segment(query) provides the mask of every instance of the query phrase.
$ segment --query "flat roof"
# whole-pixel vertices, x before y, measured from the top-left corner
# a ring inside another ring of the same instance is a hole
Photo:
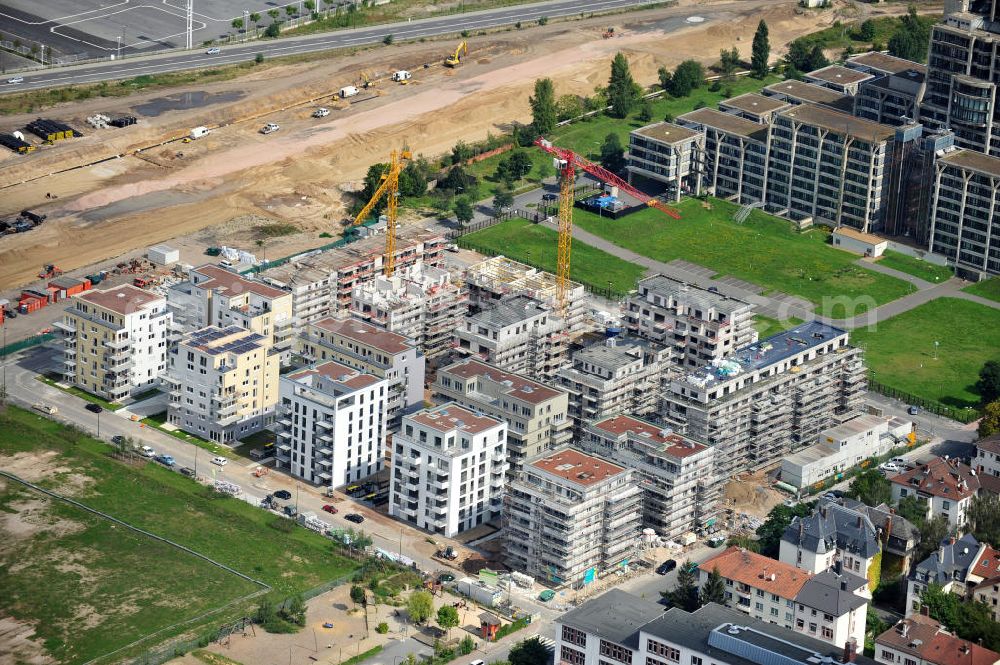
[[[912,69],[926,74],[926,65],[887,54],[875,51],[850,56],[846,63],[867,67],[888,74],[899,74]]]
[[[863,414],[839,425],[827,429],[820,432],[823,436],[839,440],[845,438],[874,429],[889,422],[890,419],[886,417],[867,414]]]
[[[686,304],[700,307],[706,309],[724,310],[728,312],[738,309],[748,308],[752,305],[747,301],[717,292],[667,276],[660,274],[656,274],[638,281],[638,286],[658,295],[668,298],[673,298]]]
[[[464,359],[451,364],[438,370],[439,372],[457,376],[467,379],[476,377],[505,385],[504,395],[529,403],[541,403],[565,394],[563,391],[558,391],[543,384],[514,373],[506,372],[495,367],[474,359]]]
[[[478,324],[493,327],[506,327],[516,325],[526,320],[547,314],[553,314],[550,310],[543,306],[541,302],[526,295],[518,295],[505,298],[475,314],[468,315],[468,319],[474,321]]]
[[[416,347],[409,339],[401,335],[378,328],[368,323],[354,319],[339,319],[332,317],[326,317],[311,324],[326,331],[346,337],[364,345],[376,348],[386,353],[394,354],[403,352]]]
[[[779,112],[778,116],[790,118],[807,125],[819,127],[837,134],[846,135],[869,141],[876,141],[886,140],[894,136],[897,128],[857,117],[830,108],[826,106],[814,104],[803,104],[787,110]]]
[[[766,86],[763,90],[770,93],[784,95],[805,102],[824,104],[830,106],[840,106],[845,104],[843,100],[851,98],[819,85],[796,80],[786,80]]]
[[[699,136],[699,132],[678,125],[671,122],[658,122],[632,131],[631,133],[663,143],[671,144],[692,139]]]
[[[407,417],[414,422],[444,433],[459,430],[473,435],[479,434],[502,424],[499,420],[480,414],[475,413],[454,403],[448,403],[443,405],[423,410]]]
[[[751,138],[758,141],[765,142],[767,137],[767,126],[727,113],[706,107],[686,113],[678,117],[679,120],[713,128],[728,133]]]
[[[164,297],[129,284],[105,290],[93,290],[82,293],[78,298],[94,305],[122,315],[131,314],[156,301],[165,301]]]
[[[663,615],[665,608],[657,603],[638,597],[616,588],[612,588],[603,594],[585,602],[556,619],[558,623],[575,628],[589,634],[595,634],[606,640],[619,644],[626,644],[635,637],[640,629],[651,621]]]
[[[645,351],[658,354],[666,349],[664,345],[641,338],[621,336],[608,340],[596,341],[572,354],[574,362],[580,360],[602,367],[616,369],[622,368],[644,359]],[[609,346],[609,342],[613,342],[614,346]]]
[[[855,69],[848,68],[840,65],[831,65],[805,74],[805,77],[842,85],[851,85],[874,77],[872,74]]]
[[[573,448],[564,448],[546,456],[530,462],[531,466],[582,487],[588,487],[624,472],[626,468],[597,457],[587,454]]]
[[[949,152],[940,157],[938,161],[961,168],[977,171],[992,176],[1000,176],[1000,158],[989,156],[982,153],[964,149],[958,149]]]
[[[224,328],[209,326],[188,334],[180,341],[180,346],[193,348],[208,355],[213,356],[225,353],[242,354],[264,349],[266,338],[259,334],[237,326],[228,326]]]
[[[843,236],[858,241],[874,245],[887,243],[887,240],[873,234],[865,233],[852,228],[844,226],[841,226],[834,229],[833,234]]]
[[[719,102],[719,107],[729,107],[743,111],[754,113],[767,113],[774,112],[789,106],[789,102],[774,97],[770,97],[755,93],[745,93],[745,94],[723,100]]]
[[[250,280],[214,264],[207,264],[195,268],[194,271],[208,278],[206,281],[199,282],[197,286],[208,289],[218,289],[228,296],[237,295],[248,291],[267,298],[275,298],[283,296],[291,296],[288,292],[256,281]]]
[[[618,436],[625,434],[647,442],[662,445],[661,452],[680,458],[690,456],[707,449],[705,445],[698,443],[651,423],[626,415],[617,415],[594,422],[592,426],[605,432]]]

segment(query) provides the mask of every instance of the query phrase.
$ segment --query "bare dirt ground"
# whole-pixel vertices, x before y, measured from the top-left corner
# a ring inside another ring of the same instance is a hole
[[[742,513],[764,519],[773,507],[780,504],[787,497],[771,487],[771,483],[763,472],[752,474],[744,474],[729,481],[724,487],[724,502],[726,507],[733,508],[735,513]]]
[[[44,262],[71,269],[250,215],[295,224],[303,233],[281,239],[280,249],[317,246],[319,231],[337,233],[344,213],[343,192],[355,190],[368,167],[405,142],[418,154],[438,155],[460,140],[476,140],[529,117],[528,98],[535,78],[552,77],[558,93],[589,94],[606,80],[609,63],[615,52],[625,51],[638,82],[652,84],[659,66],[672,67],[687,57],[714,63],[721,48],[736,45],[747,60],[753,32],[762,17],[769,25],[773,60],[781,56],[787,41],[834,22],[845,10],[818,12],[797,9],[793,1],[756,0],[683,2],[677,7],[576,21],[473,38],[469,59],[456,71],[437,66],[448,46],[441,43],[420,43],[371,50],[317,62],[271,66],[236,80],[178,90],[240,99],[187,110],[166,111],[125,130],[89,130],[88,136],[22,159],[8,153],[0,163],[0,216],[31,207],[49,213],[50,221],[32,232],[0,238],[0,290],[29,282]],[[398,67],[415,71],[415,83],[402,87],[383,79],[376,98],[349,106],[321,97],[356,79],[362,69],[384,75]],[[97,111],[124,110],[167,95],[162,92],[122,100],[94,99],[45,112],[82,127],[84,117]],[[193,126],[228,124],[193,144],[172,143],[134,155],[136,148],[186,133]],[[211,236],[254,251],[254,240],[237,228]],[[662,25],[690,15],[704,15],[708,21],[665,34]],[[850,4],[850,12],[900,13],[903,6],[876,7]],[[310,119],[310,111],[317,105],[342,108],[323,120]],[[256,130],[268,120],[282,125],[279,133],[263,137]],[[117,154],[128,156],[64,172],[54,172]],[[607,24],[616,24],[618,37],[604,41],[599,34]],[[268,111],[311,99],[319,101],[282,111]],[[4,124],[22,124],[31,118],[9,118]],[[47,204],[46,192],[59,197]]]

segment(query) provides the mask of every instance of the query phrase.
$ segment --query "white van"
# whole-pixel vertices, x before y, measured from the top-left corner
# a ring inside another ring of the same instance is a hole
[[[356,86],[347,86],[340,89],[339,94],[341,98],[347,98],[352,97],[358,95],[360,91]]]
[[[392,80],[400,82],[409,80],[413,77],[410,72],[405,70],[399,70],[392,74]]]
[[[209,135],[210,131],[207,127],[201,126],[192,129],[190,133],[190,139],[196,139]]]
[[[145,445],[140,448],[140,454],[147,458],[151,458],[155,456],[155,451],[149,446]]]

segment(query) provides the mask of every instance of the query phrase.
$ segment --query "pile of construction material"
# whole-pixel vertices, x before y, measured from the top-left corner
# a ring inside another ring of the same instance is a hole
[[[99,113],[88,117],[86,120],[88,124],[97,129],[107,129],[112,119],[106,115]]]
[[[24,136],[20,131],[16,131],[9,134],[0,134],[0,145],[8,148],[20,154],[26,154],[35,150],[36,148],[25,140]]]
[[[214,486],[215,490],[221,493],[229,496],[238,497],[242,495],[242,488],[238,485],[234,483],[220,479],[215,481]]]
[[[320,533],[325,533],[331,528],[329,524],[320,519],[313,513],[304,513],[299,516],[300,523],[307,528]]]
[[[110,120],[109,124],[114,127],[121,128],[137,124],[138,120],[135,116],[123,116]]]
[[[12,220],[0,221],[0,235],[26,232],[40,225],[47,219],[47,215],[35,213],[29,210],[22,210],[18,217]]]
[[[65,124],[60,122],[48,119],[39,118],[27,124],[27,130],[48,142],[52,142],[65,139],[82,136],[82,134]]]

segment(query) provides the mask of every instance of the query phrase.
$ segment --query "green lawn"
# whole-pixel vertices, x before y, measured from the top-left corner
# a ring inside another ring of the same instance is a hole
[[[63,380],[63,376],[53,375],[37,375],[36,378],[46,384],[78,397],[92,403],[97,404],[110,411],[115,411],[123,408],[123,405],[109,402],[107,400],[74,386],[59,385]]]
[[[901,253],[890,250],[886,250],[882,257],[877,261],[880,265],[904,272],[932,283],[940,283],[948,280],[953,274],[949,267],[935,264]]]
[[[995,301],[1000,302],[1000,278],[994,277],[968,286],[962,289],[965,292]]]
[[[761,315],[754,315],[754,326],[761,340],[794,327],[802,323],[801,319],[793,317],[783,321]]]
[[[977,406],[980,397],[972,390],[979,371],[986,361],[1000,358],[1000,311],[979,304],[952,298],[940,298],[879,323],[873,332],[861,328],[851,333],[854,343],[865,345],[868,364],[873,370],[876,381],[952,407]],[[934,341],[940,342],[935,358]]]
[[[819,228],[797,233],[787,221],[755,210],[742,225],[731,221],[738,207],[730,202],[708,199],[709,209],[698,199],[687,199],[674,206],[681,212],[681,220],[675,220],[655,209],[645,209],[614,221],[580,210],[574,211],[574,223],[580,227],[636,252],[664,262],[679,258],[703,265],[725,275],[730,275],[758,284],[766,291],[779,291],[799,296],[819,306],[822,314],[841,319],[845,314],[845,301],[859,315],[873,303],[877,305],[894,300],[915,290],[909,283],[855,265],[858,256],[831,247],[827,242],[828,234]]]
[[[142,419],[142,423],[149,427],[153,427],[170,436],[208,451],[216,455],[225,455],[231,450],[227,447],[188,433],[179,429],[168,429],[163,426],[167,420],[167,412],[163,411]]]
[[[6,592],[0,595],[0,611],[36,628],[55,662],[82,662],[235,598],[254,588],[233,576],[219,575],[216,568],[203,569],[160,545],[133,536],[124,529],[59,510],[41,512],[46,520],[58,515],[81,525],[26,542],[17,538],[0,547],[8,562],[21,562],[15,571],[0,565],[0,583]],[[144,462],[130,468],[108,456],[109,446],[55,422],[9,405],[0,415],[0,461],[11,456],[46,456],[37,474],[40,486],[69,493],[81,502],[151,532],[173,540],[274,587],[275,600],[314,587],[354,571],[355,563],[337,555],[330,540],[305,529],[278,530],[270,525],[286,526],[286,521],[239,500],[228,498],[157,464]],[[12,493],[15,486],[8,481],[1,491]],[[10,513],[8,501],[0,509]]]
[[[500,254],[554,273],[556,269],[557,255],[557,233],[551,229],[520,218],[515,218],[462,237],[458,244],[491,255]],[[571,274],[572,279],[599,289],[610,288],[617,293],[626,293],[634,288],[637,280],[644,274],[644,268],[628,262],[581,242],[574,242],[572,247]]]

